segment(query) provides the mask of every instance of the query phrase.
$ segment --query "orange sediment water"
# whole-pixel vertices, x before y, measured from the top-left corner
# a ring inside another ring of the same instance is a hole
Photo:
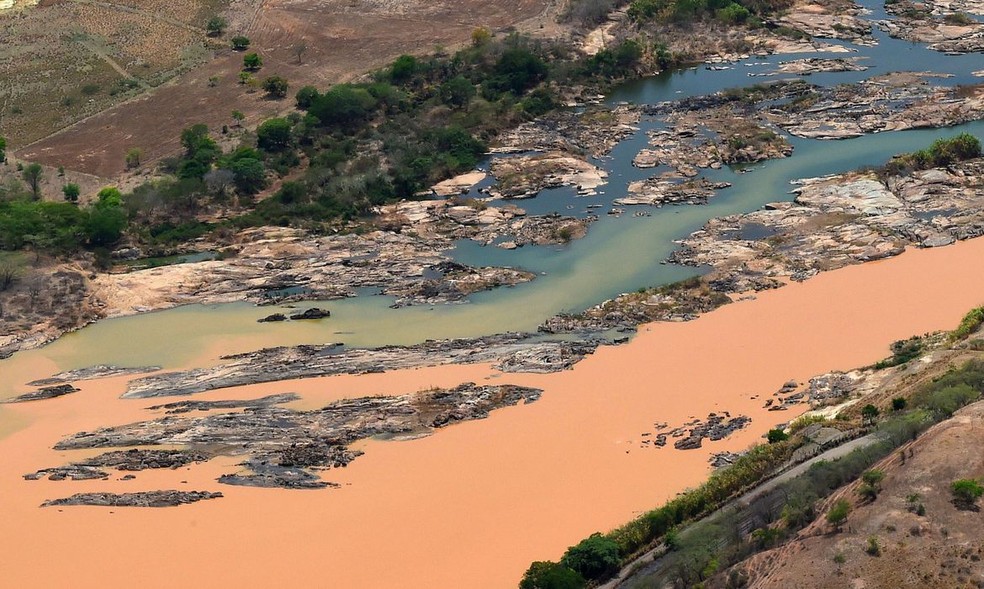
[[[767,412],[763,402],[787,380],[803,382],[814,374],[866,364],[886,355],[892,341],[927,331],[952,328],[969,308],[984,303],[984,274],[975,270],[984,253],[984,239],[939,249],[913,251],[893,259],[835,271],[719,309],[693,322],[647,324],[628,345],[603,348],[568,371],[545,375],[496,373],[487,366],[455,366],[266,384],[198,395],[200,399],[243,398],[290,391],[302,393],[307,408],[346,396],[399,393],[469,381],[521,384],[545,389],[537,403],[497,410],[487,419],[455,425],[424,439],[397,442],[367,441],[359,446],[367,452],[346,468],[325,473],[325,478],[344,485],[336,490],[292,491],[222,486],[213,479],[236,469],[234,457],[176,471],[141,472],[134,481],[22,481],[21,474],[71,461],[76,454],[49,449],[63,436],[82,430],[148,418],[148,401],[119,401],[125,378],[82,383],[83,392],[44,402],[3,406],[0,411],[27,425],[0,440],[0,490],[4,511],[2,584],[10,586],[231,586],[262,587],[294,583],[328,587],[487,588],[514,587],[531,560],[554,559],[583,536],[618,525],[706,478],[710,453],[747,448],[778,422],[791,420],[797,412]],[[170,509],[37,508],[43,500],[83,492],[164,489],[222,490],[225,498]],[[660,421],[674,426],[721,411],[751,416],[753,424],[725,440],[690,451],[641,447],[642,435]]]

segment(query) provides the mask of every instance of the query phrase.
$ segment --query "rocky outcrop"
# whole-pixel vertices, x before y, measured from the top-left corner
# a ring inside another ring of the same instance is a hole
[[[927,43],[930,49],[947,53],[975,53],[984,51],[984,23],[968,14],[984,15],[984,3],[979,0],[967,0],[960,2],[952,2],[931,0],[924,2],[915,2],[911,0],[899,0],[885,3],[886,11],[895,18],[877,23],[891,36],[913,42]]]
[[[855,137],[870,133],[920,128],[950,126],[984,117],[984,86],[954,88],[933,86],[927,81],[936,74],[895,73],[870,78],[861,82],[830,87],[814,87],[789,102],[767,108],[764,112],[765,117],[791,134],[805,138],[835,139]]]
[[[125,274],[101,275],[94,280],[94,295],[112,304],[108,314],[119,315],[192,303],[215,303],[245,300],[261,304],[281,303],[300,300],[322,300],[354,296],[358,288],[368,287],[410,293],[400,304],[447,302],[447,297],[457,300],[466,295],[447,280],[436,297],[414,299],[415,285],[425,282],[432,268],[451,260],[446,251],[453,247],[453,240],[443,237],[431,238],[390,231],[374,231],[360,235],[356,234],[313,237],[294,229],[262,228],[242,232],[231,247],[237,254],[226,259],[159,267]],[[531,279],[532,275],[518,273],[510,269],[476,268],[485,278],[472,286],[505,285]]]
[[[682,321],[691,320],[718,307],[731,302],[729,297],[698,277],[667,285],[623,294],[576,314],[562,314],[549,318],[537,329],[543,333],[589,333],[615,329],[621,331],[634,331],[638,324],[654,321]]]
[[[17,396],[2,402],[7,403],[17,403],[35,401],[54,398],[81,391],[71,384],[67,384],[54,385],[43,387],[35,391]]]
[[[183,450],[130,449],[126,451],[111,451],[67,466],[43,469],[24,476],[26,480],[37,480],[46,477],[50,480],[63,480],[67,478],[74,480],[103,479],[108,478],[109,474],[100,468],[114,468],[121,471],[140,471],[148,469],[175,469],[192,463],[208,461],[211,456],[203,452]]]
[[[712,182],[702,177],[696,179],[684,181],[655,177],[643,181],[631,182],[628,187],[629,196],[614,199],[613,204],[621,206],[638,205],[661,206],[668,204],[689,204],[696,205],[705,204],[714,195],[716,191],[732,185],[726,182]]]
[[[591,338],[581,341],[556,341],[539,339],[530,334],[510,333],[473,339],[433,340],[410,346],[389,346],[373,349],[342,350],[340,345],[311,345],[271,348],[249,353],[223,357],[224,363],[214,367],[167,373],[134,380],[129,383],[124,398],[142,398],[193,394],[210,390],[265,382],[339,374],[358,374],[413,367],[453,364],[492,363],[499,369],[508,372],[551,372],[566,369],[594,350],[602,341]]]
[[[725,165],[753,163],[770,159],[787,157],[792,154],[792,146],[772,129],[772,125],[758,113],[757,103],[791,93],[802,92],[806,85],[780,82],[750,93],[734,91],[655,105],[646,109],[647,115],[660,117],[668,123],[667,128],[649,131],[649,147],[639,152],[632,162],[637,167],[644,168],[666,166],[672,169],[660,178],[665,183],[674,178],[692,178],[698,175],[698,169],[717,169]]]
[[[12,286],[0,293],[0,359],[6,358],[19,350],[39,347],[53,340],[62,334],[82,327],[104,316],[98,298],[92,295],[91,285],[87,275],[87,264],[80,262],[20,271]]]
[[[287,403],[300,400],[300,396],[295,393],[282,393],[249,400],[192,401],[188,400],[147,407],[148,410],[164,410],[166,414],[179,414],[194,411],[210,411],[220,409],[258,408]]]
[[[538,216],[527,216],[524,210],[511,204],[499,207],[490,206],[483,200],[471,200],[423,201],[409,201],[381,207],[382,223],[411,227],[419,235],[430,238],[440,238],[452,240],[469,239],[485,245],[495,243],[500,247],[521,247],[525,245],[543,245],[563,243],[583,237],[587,232],[589,225],[598,217],[591,216],[580,218],[550,214]]]
[[[798,2],[778,20],[786,26],[805,32],[812,37],[846,40],[858,45],[874,45],[875,41],[871,38],[871,24],[862,17],[862,8],[851,1],[840,0],[814,3],[808,0]]]
[[[589,196],[595,194],[595,189],[607,183],[607,173],[586,161],[563,152],[554,152],[493,159],[491,171],[497,182],[489,191],[491,197],[503,199],[520,199],[536,197],[543,189],[574,186],[580,196]]]
[[[294,488],[322,488],[332,486],[311,471],[343,467],[363,453],[347,447],[357,440],[380,435],[425,435],[436,429],[462,421],[485,418],[495,408],[537,401],[541,390],[510,385],[488,386],[466,383],[451,389],[432,389],[395,397],[379,396],[340,400],[314,411],[300,411],[281,407],[273,396],[247,406],[244,411],[193,416],[170,413],[155,419],[76,434],[58,443],[56,449],[67,450],[138,446],[182,445],[194,448],[212,448],[225,454],[246,455],[243,472],[224,475],[218,482],[240,485]],[[127,470],[138,470],[150,460],[160,469],[171,459],[173,467],[211,457],[192,451],[131,450],[126,452],[110,452],[67,468],[110,466]],[[241,401],[216,401],[208,409],[247,405]],[[37,477],[69,470],[46,469],[37,473]]]
[[[28,383],[28,386],[43,386],[61,384],[77,380],[89,380],[153,372],[162,369],[158,366],[130,367],[122,367],[110,365],[97,365],[85,368],[66,371],[56,374],[48,378],[36,380]]]
[[[214,499],[223,497],[221,492],[162,490],[156,491],[115,494],[116,493],[79,493],[66,498],[50,500],[43,503],[41,507],[76,506],[136,507],[169,507],[193,503],[204,500]]]
[[[289,315],[291,320],[316,320],[329,317],[331,315],[330,311],[322,309],[318,307],[313,307],[300,312]]]
[[[707,280],[725,292],[740,292],[778,286],[785,280],[803,280],[819,272],[899,254],[908,246],[935,247],[984,234],[984,193],[977,180],[984,171],[984,160],[979,159],[955,164],[946,170],[938,169],[916,172],[906,176],[888,178],[884,183],[872,174],[852,174],[801,181],[794,202],[774,203],[757,212],[712,219],[703,228],[682,241],[680,249],[671,256],[673,261],[688,265],[713,267]]]
[[[578,112],[570,110],[551,113],[534,121],[519,125],[516,129],[502,134],[492,149],[492,153],[510,153],[559,151],[573,154],[586,153],[596,157],[608,155],[615,145],[635,133],[640,119],[640,108],[633,105],[619,105],[613,108],[600,105],[595,105]]]

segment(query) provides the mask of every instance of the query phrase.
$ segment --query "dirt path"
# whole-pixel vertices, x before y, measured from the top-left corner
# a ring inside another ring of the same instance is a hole
[[[136,81],[144,90],[148,90],[150,87],[146,82],[132,75],[128,72],[105,51],[93,43],[86,41],[78,41],[79,45],[84,47],[107,64],[125,79],[131,79]]]

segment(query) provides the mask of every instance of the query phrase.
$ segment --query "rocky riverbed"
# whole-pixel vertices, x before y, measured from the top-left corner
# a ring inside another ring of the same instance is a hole
[[[898,0],[885,3],[886,11],[895,18],[879,22],[878,26],[888,32],[890,36],[914,42],[926,43],[930,49],[947,53],[974,53],[984,51],[984,24],[970,15],[984,15],[984,3],[980,0],[961,0],[956,2],[931,0],[917,2],[910,0]]]
[[[954,164],[946,169],[938,168],[880,180],[874,173],[857,173],[802,181],[793,202],[774,203],[759,211],[710,220],[703,228],[682,241],[671,260],[688,265],[714,267],[707,279],[716,290],[735,293],[779,286],[786,280],[803,280],[821,271],[897,255],[909,246],[936,247],[984,234],[984,190],[978,181],[984,171],[984,158]]]
[[[566,369],[596,349],[603,342],[601,338],[583,338],[576,341],[547,340],[523,333],[509,333],[478,338],[430,341],[410,346],[386,346],[378,348],[345,350],[338,344],[271,348],[222,358],[224,362],[218,366],[166,373],[135,379],[129,383],[124,398],[144,398],[194,394],[210,390],[266,382],[340,374],[363,374],[403,368],[452,364],[491,363],[502,372],[525,372],[544,373]]]
[[[450,389],[435,388],[399,396],[366,397],[336,401],[318,410],[293,410],[282,405],[298,398],[290,394],[274,395],[251,401],[179,402],[147,408],[163,414],[150,420],[75,434],[54,446],[59,450],[137,447],[126,451],[112,451],[62,467],[46,468],[24,476],[28,479],[76,480],[109,478],[105,468],[131,472],[152,468],[175,468],[221,455],[244,456],[240,471],[223,475],[217,481],[225,484],[303,489],[325,488],[334,485],[318,477],[317,471],[343,467],[363,453],[347,446],[358,440],[375,436],[420,436],[457,422],[483,418],[499,407],[537,401],[541,390],[510,385],[486,386],[467,383]],[[116,505],[151,505],[158,500],[149,497],[122,499],[118,496],[85,495],[45,503],[51,505],[99,504]],[[188,450],[156,450],[161,445],[184,445]],[[171,497],[172,504],[181,497]]]

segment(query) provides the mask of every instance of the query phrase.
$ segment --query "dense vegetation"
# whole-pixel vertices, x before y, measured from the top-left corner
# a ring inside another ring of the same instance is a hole
[[[941,138],[936,140],[929,148],[915,152],[895,156],[881,170],[882,176],[898,176],[921,170],[938,167],[945,167],[960,161],[981,157],[982,151],[981,144],[978,138],[968,133],[962,133],[954,137],[947,139]]]
[[[182,153],[160,163],[164,177],[146,183],[122,198],[129,234],[147,246],[163,245],[197,237],[217,227],[198,221],[206,213],[233,212],[221,225],[231,229],[269,224],[298,226],[317,231],[332,230],[386,202],[415,197],[433,183],[473,168],[485,154],[488,142],[504,129],[558,108],[575,87],[605,85],[620,78],[636,75],[656,47],[628,40],[586,59],[563,44],[542,42],[514,34],[500,39],[479,28],[468,47],[452,55],[441,54],[423,58],[404,55],[363,83],[339,84],[325,90],[307,86],[296,91],[296,112],[261,122],[254,133],[242,132],[239,146],[225,151],[219,147],[217,131],[197,124],[181,132]],[[94,237],[82,230],[95,210],[29,202],[19,194],[8,194],[0,214],[0,226],[27,226],[9,233],[0,248],[18,248],[26,244],[62,253],[75,244],[105,243],[105,234]],[[272,99],[286,92],[288,81],[271,76],[262,84]],[[244,67],[253,71],[263,66],[260,55],[245,54]],[[231,132],[241,128],[243,113],[233,113]],[[255,202],[255,195],[280,182],[270,196]],[[24,240],[24,235],[50,235],[53,239]],[[25,176],[35,199],[38,185]]]

